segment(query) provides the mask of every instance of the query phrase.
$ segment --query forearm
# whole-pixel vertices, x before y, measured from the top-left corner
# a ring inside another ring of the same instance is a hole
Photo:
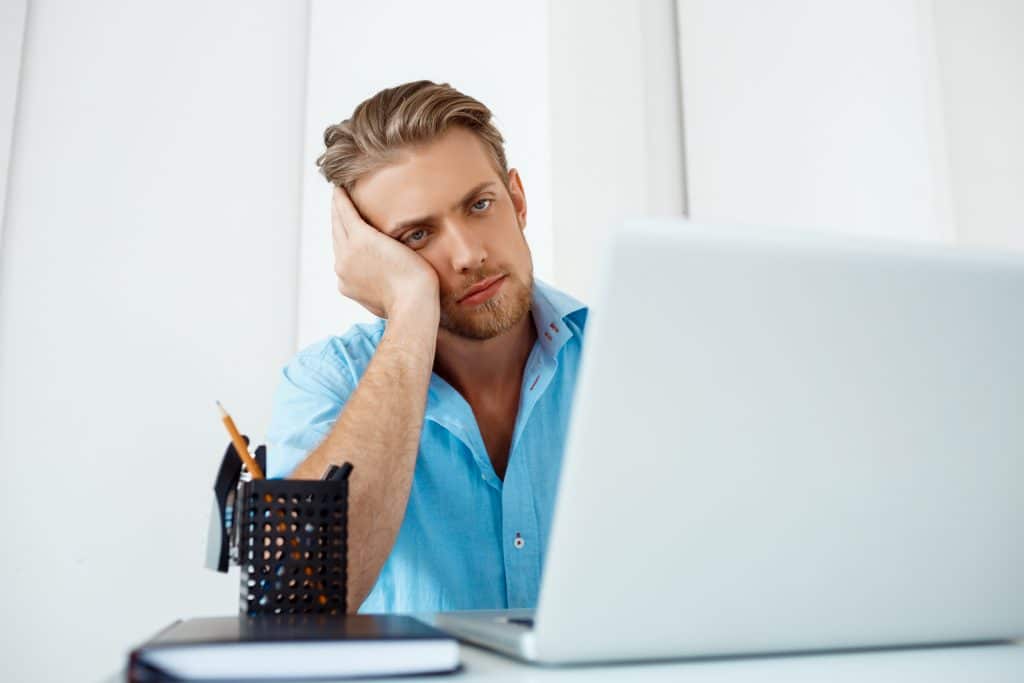
[[[328,436],[292,473],[291,478],[319,479],[331,464],[352,463],[354,469],[349,482],[348,551],[348,603],[350,611],[355,611],[369,593],[393,546],[404,517],[412,482],[435,350],[438,319],[437,311],[427,307],[411,307],[392,316],[374,356]]]

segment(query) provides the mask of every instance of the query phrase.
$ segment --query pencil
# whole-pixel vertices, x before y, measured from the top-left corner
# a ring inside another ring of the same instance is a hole
[[[232,419],[218,400],[216,402],[222,417],[222,421],[230,435],[232,441],[236,452],[245,464],[253,479],[263,479],[264,475],[261,468],[249,452],[247,444],[237,429]]]

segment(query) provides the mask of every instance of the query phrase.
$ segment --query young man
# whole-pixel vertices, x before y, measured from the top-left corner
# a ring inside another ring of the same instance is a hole
[[[536,606],[587,310],[571,297],[533,279],[531,254],[524,236],[528,208],[519,172],[507,168],[502,139],[485,105],[447,86],[421,81],[384,90],[359,105],[349,119],[325,130],[326,151],[316,163],[334,187],[332,213],[335,266],[340,292],[382,318],[303,349],[286,367],[275,400],[269,435],[268,476],[318,479],[332,465],[351,461],[348,556],[348,605],[363,612],[407,612]]]

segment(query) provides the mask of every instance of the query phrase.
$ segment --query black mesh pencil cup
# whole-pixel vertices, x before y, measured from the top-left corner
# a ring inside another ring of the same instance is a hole
[[[262,479],[244,482],[240,487],[238,525],[238,559],[240,566],[240,613],[250,616],[273,614],[344,614],[346,610],[346,581],[348,476],[351,466],[346,466],[342,475],[329,480],[311,481]]]

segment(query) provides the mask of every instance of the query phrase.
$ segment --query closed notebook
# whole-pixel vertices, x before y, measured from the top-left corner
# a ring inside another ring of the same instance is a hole
[[[186,680],[275,680],[394,675],[451,672],[459,667],[458,643],[450,636],[411,617],[391,615],[269,615],[251,618],[243,616],[200,618],[177,621],[132,652],[129,661],[129,677],[131,681]]]

